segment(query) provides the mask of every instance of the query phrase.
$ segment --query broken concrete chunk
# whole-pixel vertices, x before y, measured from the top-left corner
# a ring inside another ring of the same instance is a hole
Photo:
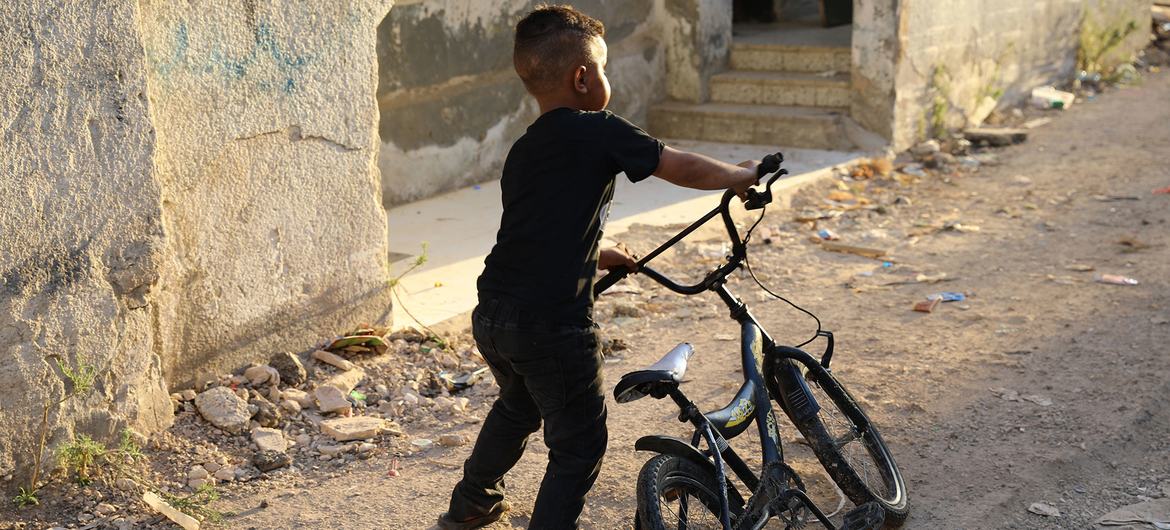
[[[298,403],[302,409],[314,407],[314,398],[306,392],[302,390],[289,388],[282,391],[282,398],[286,401],[292,401]]]
[[[1006,146],[1021,143],[1027,140],[1028,130],[1024,129],[1008,128],[971,128],[964,131],[964,137],[973,143],[984,143],[993,146]]]
[[[386,420],[369,417],[359,416],[353,417],[329,419],[321,422],[320,427],[323,433],[332,437],[335,441],[340,442],[377,437],[386,426]]]
[[[336,387],[327,385],[319,388],[314,392],[319,410],[325,413],[335,412],[348,413],[351,407],[350,403],[346,398],[346,393]]]
[[[267,472],[287,466],[291,464],[291,457],[285,453],[274,451],[260,451],[253,456],[252,462],[255,467],[262,472]]]
[[[292,386],[299,386],[307,381],[307,371],[297,356],[289,352],[279,352],[270,359],[269,363],[278,373],[282,382],[287,385]]]
[[[260,427],[252,428],[251,437],[252,441],[255,443],[260,451],[268,451],[287,452],[287,443],[281,430],[272,428]]]
[[[356,369],[337,374],[327,380],[324,384],[326,386],[332,386],[340,390],[347,395],[364,379],[366,374],[362,369]]]
[[[279,384],[280,380],[279,374],[275,368],[265,365],[255,365],[246,369],[243,374],[249,381],[253,387],[258,387],[265,384],[274,386]]]
[[[251,417],[248,407],[248,403],[227,387],[216,387],[198,395],[195,400],[195,405],[202,416],[213,425],[220,429],[233,434],[241,433],[246,428]]]
[[[328,351],[322,350],[317,350],[313,352],[312,357],[319,361],[333,366],[341,370],[346,371],[353,370],[355,365],[339,356]]]
[[[464,436],[456,434],[442,434],[439,439],[439,444],[448,447],[456,447],[464,445],[468,442]]]
[[[150,491],[146,491],[143,495],[142,499],[148,506],[162,514],[185,530],[199,530],[200,524],[198,520],[182,512],[168,504],[156,494]]]

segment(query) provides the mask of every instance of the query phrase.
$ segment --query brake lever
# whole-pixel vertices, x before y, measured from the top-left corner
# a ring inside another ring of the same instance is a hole
[[[788,174],[788,170],[780,168],[780,166],[784,160],[783,154],[778,152],[774,154],[765,156],[759,165],[757,169],[759,177],[762,178],[771,172],[775,174],[767,181],[764,192],[758,192],[753,188],[749,188],[745,193],[747,198],[744,202],[744,206],[747,211],[761,209],[772,201],[771,187],[777,179],[784,175]]]

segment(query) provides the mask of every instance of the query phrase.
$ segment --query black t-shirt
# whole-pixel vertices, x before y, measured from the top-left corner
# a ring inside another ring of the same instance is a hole
[[[657,167],[664,144],[624,119],[608,111],[593,112],[558,107],[540,116],[514,144],[506,160],[501,181],[503,213],[495,246],[485,260],[485,270],[478,280],[479,300],[504,299],[561,324],[586,324],[591,322],[593,279],[597,269],[598,246],[613,194],[616,173],[624,172],[633,183],[647,178]]]

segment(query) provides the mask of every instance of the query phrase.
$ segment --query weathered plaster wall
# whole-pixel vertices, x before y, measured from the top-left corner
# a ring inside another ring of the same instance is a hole
[[[142,39],[145,49],[151,114],[157,133],[157,170],[162,189],[162,219],[168,238],[168,273],[164,276],[159,306],[159,338],[169,349],[162,367],[171,384],[182,384],[282,348],[303,347],[344,328],[387,317],[390,304],[386,264],[386,225],[377,170],[375,27],[391,5],[387,0],[335,3],[291,3],[267,0],[211,5],[141,0]]]
[[[725,69],[728,60],[732,34],[732,0],[665,0],[666,14],[663,19],[667,58],[666,65],[666,93],[671,99],[698,103],[708,101],[708,80],[711,75]]]
[[[537,116],[537,108],[512,70],[511,55],[514,24],[539,2],[535,0],[409,0],[399,3],[378,28],[380,133],[382,141],[380,161],[386,205],[405,202],[497,177],[509,147]],[[664,53],[659,31],[663,0],[581,0],[568,3],[605,22],[610,53],[608,73],[614,92],[610,108],[639,123],[648,107],[663,94]]]
[[[127,425],[150,434],[172,421],[168,390],[280,350],[298,350],[350,326],[389,317],[386,223],[376,162],[377,133],[375,28],[392,4],[389,0],[289,4],[272,0],[212,4],[142,0],[77,0],[66,2],[0,2],[0,205],[0,389],[0,477],[28,472],[41,406],[63,392],[61,379],[50,364],[54,354],[70,366],[92,365],[99,373],[94,393],[70,402],[50,420],[49,455],[76,430],[105,438]]]
[[[936,125],[961,126],[982,98],[989,95],[1005,103],[1019,102],[1035,86],[1066,81],[1073,75],[1083,22],[1089,19],[1107,29],[1134,23],[1138,29],[1119,49],[1118,59],[1145,46],[1149,16],[1149,2],[1144,0],[1040,0],[1029,2],[1010,0],[962,0],[941,4],[924,0],[900,0],[895,81],[897,87],[893,142],[896,147],[904,147],[930,134]]]
[[[99,373],[94,392],[68,403],[50,418],[47,460],[52,464],[55,448],[78,430],[102,437],[128,426],[149,432],[167,426],[172,417],[159,354],[163,348],[155,336],[156,309],[150,302],[164,267],[165,238],[161,220],[160,186],[151,161],[158,149],[148,113],[143,52],[135,31],[136,15],[133,2],[82,0],[71,2],[0,2],[0,128],[0,324],[0,451],[0,477],[31,468],[42,405],[60,398],[66,390],[50,356],[58,356],[66,366],[92,365]],[[15,483],[0,483],[5,493],[15,488]]]
[[[894,133],[895,80],[896,62],[899,53],[898,30],[899,26],[898,9],[899,0],[854,0],[854,22],[852,36],[852,96],[850,110],[851,117],[863,127],[885,138],[892,138]]]

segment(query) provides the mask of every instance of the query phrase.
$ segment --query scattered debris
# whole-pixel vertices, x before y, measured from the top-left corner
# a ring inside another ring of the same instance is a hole
[[[919,312],[928,313],[932,313],[935,309],[941,303],[941,299],[931,299],[929,300],[921,301],[917,303],[913,306],[913,310]]]
[[[443,446],[448,447],[457,447],[465,445],[467,443],[467,439],[463,435],[455,434],[444,434],[440,436],[438,443]]]
[[[1100,202],[1134,201],[1140,200],[1140,197],[1134,196],[1108,195],[1097,194],[1092,196],[1093,199]]]
[[[185,530],[199,530],[200,526],[199,521],[173,507],[153,492],[147,491],[143,493],[142,500],[149,506]]]
[[[1170,186],[1167,186],[1167,187],[1155,189],[1151,191],[1154,194],[1170,194]]]
[[[298,386],[306,382],[308,377],[307,372],[300,359],[295,355],[289,352],[279,352],[272,356],[268,364],[278,372],[280,382],[289,386]]]
[[[470,387],[480,380],[489,370],[487,366],[456,376],[450,372],[444,371],[437,374],[437,376],[444,384],[449,392],[453,393],[461,391]]]
[[[351,362],[329,351],[323,350],[317,350],[312,353],[312,358],[319,361],[345,371],[353,370],[356,366]]]
[[[252,416],[247,402],[229,388],[220,386],[213,388],[198,395],[193,402],[201,415],[213,425],[220,429],[233,434],[240,434],[247,426]]]
[[[951,231],[963,233],[972,233],[981,231],[981,227],[977,225],[965,224],[958,221],[949,221],[943,225],[942,230],[945,231]]]
[[[990,145],[996,147],[1002,147],[1022,143],[1027,140],[1028,132],[1026,129],[1009,128],[973,128],[964,130],[963,134],[966,139],[974,144]]]
[[[817,234],[822,240],[833,241],[840,239],[839,235],[831,230],[827,229],[822,229],[817,232]]]
[[[1067,270],[1079,272],[1090,272],[1095,270],[1095,266],[1084,264],[1070,264],[1064,267]]]
[[[256,427],[252,429],[251,438],[261,452],[268,451],[287,452],[288,443],[284,436],[282,431],[278,429],[263,427]]]
[[[387,426],[387,421],[382,419],[363,416],[324,420],[320,424],[322,433],[332,437],[334,441],[341,442],[354,440],[376,438]]]
[[[1150,248],[1150,245],[1133,237],[1124,237],[1117,241],[1123,248],[1123,252],[1135,252]]]
[[[276,451],[260,451],[255,454],[252,459],[252,465],[262,472],[268,472],[288,466],[292,462],[291,458],[287,453]]]
[[[820,244],[825,250],[833,252],[852,254],[869,258],[876,259],[882,258],[890,254],[887,250],[848,245],[829,241],[824,241]]]
[[[942,292],[940,293],[932,294],[927,297],[927,301],[936,299],[942,302],[958,302],[966,300],[966,294],[958,292]]]
[[[1075,95],[1069,92],[1058,90],[1051,86],[1044,86],[1033,89],[1031,93],[1031,101],[1034,106],[1041,109],[1066,109],[1072,105],[1075,100]]]
[[[850,170],[849,176],[856,180],[868,180],[877,177],[889,177],[893,170],[893,164],[889,159],[883,158],[874,158],[872,159],[866,159],[860,162]]]
[[[1054,403],[1052,400],[1046,397],[1038,395],[1028,394],[1030,395],[1020,395],[1020,400],[1028,401],[1041,406],[1050,406]]]
[[[1134,286],[1139,284],[1138,280],[1128,277],[1112,274],[1098,274],[1094,276],[1094,281],[1101,283],[1128,286]]]
[[[351,410],[351,405],[346,397],[347,393],[336,387],[331,385],[325,385],[316,389],[314,393],[319,411],[326,413],[340,413],[347,416]]]
[[[1022,124],[1020,128],[1027,129],[1033,129],[1041,127],[1048,124],[1053,120],[1049,117],[1041,117],[1039,118],[1035,118],[1027,121]]]
[[[1114,527],[1135,528],[1146,528],[1162,530],[1170,529],[1170,498],[1165,497],[1126,506],[1113,511],[1103,516],[1096,521],[1096,528],[1105,529]]]
[[[1061,512],[1055,507],[1045,503],[1037,502],[1031,504],[1027,510],[1031,513],[1047,517],[1061,517]]]

